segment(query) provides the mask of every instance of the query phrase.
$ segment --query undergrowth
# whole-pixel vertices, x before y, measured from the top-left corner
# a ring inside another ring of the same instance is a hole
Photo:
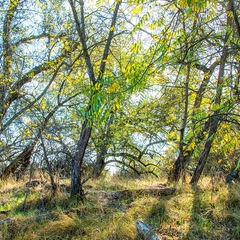
[[[136,227],[135,222],[140,219],[154,227],[156,232],[165,239],[218,239],[222,240],[231,239],[240,239],[240,187],[238,183],[234,184],[231,188],[222,181],[218,181],[213,184],[210,178],[204,177],[198,186],[193,187],[185,183],[180,183],[176,186],[177,190],[174,195],[157,197],[148,195],[122,198],[124,199],[109,200],[108,197],[112,192],[124,189],[135,189],[153,187],[163,182],[161,180],[147,179],[128,179],[114,176],[87,182],[85,191],[87,199],[85,203],[81,203],[74,200],[70,200],[69,193],[62,191],[58,191],[55,196],[52,196],[50,191],[43,186],[31,187],[26,199],[27,190],[25,186],[25,182],[19,182],[9,181],[0,183],[0,211],[4,213],[0,215],[0,219],[12,218],[11,223],[0,226],[0,239],[8,240],[17,239],[24,239],[28,240],[33,239],[72,239],[108,240],[115,239],[124,240],[139,239]]]

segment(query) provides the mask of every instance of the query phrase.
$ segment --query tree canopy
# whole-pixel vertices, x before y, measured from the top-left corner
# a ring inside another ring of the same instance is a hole
[[[239,111],[240,91],[239,85],[240,79],[240,5],[238,1],[167,0],[163,1],[147,0],[87,1],[59,0],[55,1],[35,0],[1,0],[0,27],[1,31],[0,44],[0,148],[1,178],[6,178],[16,172],[21,175],[32,164],[47,168],[53,187],[55,183],[53,173],[55,168],[61,166],[68,168],[71,175],[71,195],[83,197],[82,185],[90,177],[99,177],[104,169],[110,166],[132,174],[152,174],[156,176],[163,170],[168,172],[169,179],[178,181],[189,170],[193,171],[191,183],[196,184],[205,168],[226,170],[239,165],[240,119]]]

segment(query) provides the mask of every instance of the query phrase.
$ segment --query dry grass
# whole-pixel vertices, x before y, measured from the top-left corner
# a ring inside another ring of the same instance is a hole
[[[0,226],[0,232],[3,239],[24,239],[28,240],[33,239],[81,239],[100,240],[104,239],[109,240],[113,239],[130,240],[139,239],[134,221],[141,219],[154,227],[158,233],[167,239],[236,239],[240,239],[240,186],[237,184],[230,188],[220,181],[214,183],[210,178],[204,177],[196,188],[186,184],[180,183],[176,186],[178,191],[172,196],[153,197],[148,195],[129,199],[127,198],[110,201],[107,198],[108,194],[115,190],[140,188],[153,186],[164,182],[163,180],[149,179],[130,179],[115,177],[107,177],[104,179],[87,182],[88,187],[87,201],[83,204],[69,199],[69,195],[64,192],[58,192],[56,196],[52,197],[50,191],[40,187],[36,190],[32,189],[26,201],[26,212],[23,212],[21,207],[25,197],[25,187],[24,182],[17,183],[13,181],[5,182],[0,182],[1,190],[0,200],[1,202],[0,211],[12,210],[8,216],[0,215],[1,219],[8,217],[14,219],[11,224]],[[36,221],[36,216],[50,213],[54,213],[53,217],[40,221]]]

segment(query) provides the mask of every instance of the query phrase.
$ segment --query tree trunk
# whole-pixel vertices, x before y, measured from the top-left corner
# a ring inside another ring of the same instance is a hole
[[[183,151],[183,155],[181,157],[180,153],[174,164],[173,168],[170,173],[168,179],[171,181],[179,181],[182,171],[187,167],[185,166],[189,163],[192,156],[194,152],[194,149],[190,149],[192,150],[187,150]],[[211,116],[205,123],[202,129],[198,134],[195,141],[196,141],[195,146],[197,146],[204,138],[204,133],[208,131],[209,131],[210,126]],[[190,139],[187,144],[188,145],[195,139]]]
[[[171,173],[170,174],[170,180],[179,181],[182,175],[183,177],[184,175],[184,171],[187,161],[184,156],[184,138],[187,124],[188,116],[189,91],[188,86],[189,88],[190,69],[190,64],[188,64],[187,69],[187,73],[185,85],[185,91],[184,95],[185,99],[184,104],[184,112],[181,130],[180,131],[179,153],[179,155],[174,165],[174,167]]]
[[[105,127],[106,127],[106,131],[107,132],[103,133],[102,145],[101,143],[100,151],[97,154],[97,158],[96,162],[94,166],[93,173],[93,178],[99,178],[105,166],[105,158],[108,150],[109,140],[111,137],[111,128],[110,128],[113,121],[113,113],[111,113],[110,117],[109,117]]]
[[[99,178],[105,166],[105,154],[107,153],[107,149],[104,145],[103,147],[104,149],[102,150],[101,148],[101,152],[98,154],[96,162],[94,166],[93,173],[93,178]]]
[[[193,176],[190,182],[192,184],[197,184],[201,175],[205,165],[207,161],[208,156],[212,146],[212,144],[214,140],[214,136],[216,133],[218,128],[219,118],[218,116],[214,115],[211,117],[210,128],[208,138],[205,144],[204,148],[202,152],[196,168],[194,172]]]
[[[190,182],[192,184],[197,184],[202,173],[204,167],[207,161],[208,156],[211,149],[214,138],[215,133],[216,134],[220,120],[220,114],[219,110],[216,110],[209,120],[209,131],[208,138],[206,142],[203,150],[193,176]],[[224,44],[220,61],[220,67],[219,69],[217,82],[216,93],[214,101],[214,103],[219,105],[221,103],[223,84],[225,66],[227,59],[228,53],[228,49],[227,42],[230,35],[230,34],[227,30],[226,32],[224,42]],[[231,17],[227,14],[227,25],[231,25],[232,21]],[[231,5],[229,1],[228,6],[228,10],[230,10]]]
[[[20,169],[15,172],[16,180],[18,181],[23,175],[25,171],[28,167],[30,164],[30,156],[29,158],[24,161],[26,162],[23,162],[19,168]]]
[[[36,142],[33,143],[25,148],[22,153],[17,156],[15,160],[10,163],[4,170],[0,176],[0,180],[1,179],[5,180],[6,179],[18,169],[18,167],[27,163],[30,162],[30,158],[33,150],[36,144]]]
[[[103,53],[102,60],[100,65],[98,77],[96,78],[87,45],[87,40],[85,28],[84,1],[80,1],[80,13],[77,12],[75,5],[75,1],[69,0],[73,15],[76,24],[76,28],[81,42],[83,54],[86,66],[88,71],[88,75],[91,83],[94,87],[98,83],[99,83],[103,76],[105,71],[106,64],[106,60],[108,56],[111,43],[114,36],[114,32],[113,30],[116,24],[118,11],[121,3],[121,1],[117,1],[113,14],[110,29],[108,36]],[[85,199],[84,198],[84,193],[82,187],[81,177],[82,173],[82,165],[85,152],[91,135],[92,127],[87,126],[89,122],[86,118],[83,124],[79,140],[77,146],[77,150],[73,162],[72,172],[71,179],[71,197],[75,196],[81,200]],[[99,90],[95,90],[94,94],[91,96],[90,101],[91,105],[92,96],[101,90],[102,84]],[[91,113],[92,107],[93,106],[89,105],[88,111],[86,111]],[[80,14],[80,19],[78,18]]]
[[[190,74],[190,64],[188,64],[188,68],[187,73],[185,85],[185,97],[184,110],[184,114],[183,118],[182,127],[180,131],[180,135],[179,152],[179,163],[178,176],[178,180],[182,177],[184,176],[184,171],[186,163],[185,164],[184,153],[184,139],[186,128],[188,116],[188,113],[189,91],[188,87]]]
[[[174,164],[173,168],[170,173],[168,179],[171,181],[179,181],[181,176],[181,174],[187,163],[187,161],[188,163],[191,155],[192,155],[193,151],[188,151],[185,153],[187,154],[182,156],[182,159],[180,159],[180,154]]]
[[[84,198],[84,194],[82,186],[81,178],[82,174],[82,165],[85,152],[91,135],[92,127],[88,127],[88,120],[86,119],[83,123],[79,141],[78,140],[77,149],[73,161],[71,179],[71,197],[75,196],[81,200],[85,199]]]

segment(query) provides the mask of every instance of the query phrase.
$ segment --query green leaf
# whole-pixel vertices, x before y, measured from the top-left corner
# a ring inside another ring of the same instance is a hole
[[[239,170],[240,168],[240,159],[239,157],[237,165],[235,169],[235,170]]]

